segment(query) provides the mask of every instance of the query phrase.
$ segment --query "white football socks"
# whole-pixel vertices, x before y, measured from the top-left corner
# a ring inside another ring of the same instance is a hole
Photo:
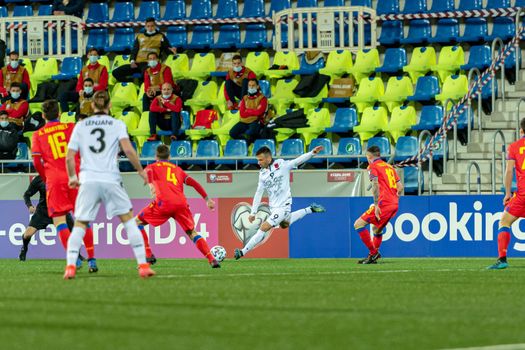
[[[266,232],[263,231],[259,229],[255,235],[251,237],[247,244],[245,246],[242,250],[243,255],[246,255],[247,252],[253,249],[256,245],[262,241],[263,241],[266,236]]]
[[[312,209],[309,207],[305,208],[304,208],[291,213],[291,218],[289,224],[290,225],[291,225],[295,222],[301,219],[305,216],[312,213]]]
[[[138,264],[146,264],[146,255],[144,241],[141,233],[138,227],[134,218],[133,218],[123,224],[128,236],[129,241],[132,248]]]
[[[77,260],[79,256],[80,247],[81,247],[85,233],[85,229],[77,226],[74,226],[70,236],[68,240],[67,247],[67,265],[76,265]]]

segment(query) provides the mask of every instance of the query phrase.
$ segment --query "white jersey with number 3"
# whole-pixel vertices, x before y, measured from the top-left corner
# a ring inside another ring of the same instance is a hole
[[[119,152],[119,142],[120,140],[129,138],[125,123],[110,116],[106,115],[94,115],[77,123],[72,134],[68,147],[73,150],[79,152],[81,158],[79,183],[94,182],[103,182],[120,183],[122,180],[118,165],[117,157]]]

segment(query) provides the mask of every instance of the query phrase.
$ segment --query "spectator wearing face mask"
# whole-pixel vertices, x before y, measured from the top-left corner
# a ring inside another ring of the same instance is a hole
[[[9,122],[15,124],[19,130],[23,129],[25,119],[28,115],[29,105],[27,101],[21,97],[21,83],[12,83],[10,89],[10,96],[4,103],[0,108],[0,111],[6,111],[8,114],[8,118]]]
[[[61,94],[58,98],[62,112],[69,111],[69,102],[77,104],[79,102],[79,98],[84,94],[84,81],[89,78],[93,83],[93,90],[94,92],[107,90],[108,84],[108,73],[107,68],[98,62],[99,56],[96,48],[90,48],[87,55],[89,63],[83,67],[79,75],[75,91],[67,91]]]
[[[260,91],[259,84],[257,79],[249,79],[248,84],[248,94],[243,97],[239,105],[240,121],[231,128],[230,133],[230,137],[233,139],[243,139],[250,143],[257,139],[264,124],[267,111],[268,103],[267,99]]]
[[[83,94],[79,97],[79,101],[76,112],[76,119],[79,120],[92,115],[94,111],[92,106],[93,98],[95,92],[94,87],[94,81],[90,78],[86,78],[83,83],[84,83],[83,88]]]
[[[256,79],[255,73],[247,67],[243,65],[241,55],[235,55],[232,59],[232,68],[228,72],[226,78],[224,93],[227,103],[228,110],[237,109],[238,107],[238,100],[240,101],[247,93],[248,79]]]
[[[161,89],[164,83],[168,83],[172,86],[175,86],[171,69],[166,65],[160,62],[157,54],[152,52],[148,54],[148,67],[144,73],[144,85],[143,106],[143,111],[149,111],[152,102],[155,97],[161,94]]]
[[[19,60],[19,56],[18,52],[12,51],[9,54],[9,64],[0,70],[0,95],[4,98],[8,97],[11,85],[14,83],[19,83],[21,87],[22,92],[22,96],[26,99],[28,98],[28,94],[31,86],[30,80],[28,72],[24,66],[20,64]]]
[[[173,93],[173,89],[171,83],[164,83],[162,86],[162,94],[154,98],[151,106],[149,114],[150,136],[147,141],[153,141],[158,139],[156,132],[157,126],[162,130],[169,130],[172,132],[171,139],[176,140],[181,127],[181,118],[180,114],[183,104],[182,99]]]
[[[8,115],[6,111],[0,111],[0,159],[15,159],[17,151],[18,139],[18,130],[16,126],[8,121]]]

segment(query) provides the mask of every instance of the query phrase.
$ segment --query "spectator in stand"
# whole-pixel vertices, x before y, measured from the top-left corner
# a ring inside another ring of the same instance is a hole
[[[29,105],[27,101],[21,97],[21,83],[12,83],[10,89],[10,98],[8,98],[0,108],[0,111],[6,111],[8,115],[8,119],[10,123],[13,123],[17,126],[18,130],[22,130],[24,125],[25,118],[27,117],[29,109]]]
[[[243,65],[241,55],[235,55],[232,59],[232,68],[228,72],[226,78],[224,93],[227,103],[228,110],[238,109],[238,105],[237,100],[241,100],[247,93],[249,79],[256,79],[255,73],[247,67]]]
[[[173,80],[173,76],[171,68],[160,62],[156,53],[148,53],[148,67],[144,73],[144,85],[143,106],[143,111],[149,111],[152,102],[155,97],[161,94],[161,90],[164,83],[168,83],[178,92],[175,84]]]
[[[81,18],[83,17],[84,1],[80,0],[53,0],[52,10],[54,15],[70,15]]]
[[[150,133],[151,135],[148,139],[148,141],[153,141],[158,139],[156,132],[157,125],[162,130],[171,130],[172,134],[171,139],[176,141],[181,127],[181,112],[183,105],[182,99],[180,97],[173,93],[173,86],[169,83],[162,83],[162,94],[154,98],[150,108],[149,117]]]
[[[240,121],[231,128],[230,135],[232,139],[244,139],[249,143],[250,143],[257,139],[264,124],[267,111],[268,103],[267,99],[260,91],[258,80],[253,78],[248,80],[248,93],[242,99],[239,105]]]
[[[88,78],[92,80],[94,92],[107,90],[108,86],[108,81],[109,75],[106,67],[102,65],[98,62],[99,56],[98,52],[96,48],[89,48],[87,54],[89,62],[87,65],[83,67],[79,75],[75,91],[67,91],[61,94],[58,98],[62,112],[69,111],[69,107],[68,102],[79,103],[79,99],[84,93],[84,80]]]
[[[171,46],[166,36],[159,31],[156,27],[154,18],[148,18],[145,22],[145,32],[138,34],[131,52],[131,64],[123,65],[115,69],[112,73],[116,80],[120,82],[132,82],[134,78],[134,74],[142,75],[148,66],[148,54],[155,52],[159,58],[164,53],[177,53],[177,49]]]
[[[94,111],[92,106],[93,98],[95,92],[94,81],[90,78],[86,78],[83,83],[83,92],[81,96],[79,96],[79,102],[76,111],[76,117],[77,121],[83,119],[92,115]]]
[[[9,122],[8,115],[6,111],[0,111],[0,159],[16,159],[18,140],[18,128],[14,124]]]
[[[15,51],[11,51],[9,54],[9,64],[0,70],[0,95],[4,98],[8,97],[11,85],[15,82],[21,84],[22,96],[27,100],[31,85],[29,75],[27,70],[24,66],[20,64],[19,59],[19,54]]]

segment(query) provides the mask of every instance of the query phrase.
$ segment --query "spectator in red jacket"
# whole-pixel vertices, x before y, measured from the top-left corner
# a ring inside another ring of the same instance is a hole
[[[5,111],[9,114],[8,120],[16,125],[19,130],[23,129],[25,119],[28,113],[29,105],[27,101],[21,97],[21,83],[12,83],[10,89],[10,98],[6,100],[2,106],[0,107],[0,111]]]
[[[235,55],[232,59],[232,68],[227,72],[224,93],[227,103],[228,110],[237,109],[238,105],[237,100],[241,100],[247,93],[249,79],[256,79],[255,73],[247,67],[243,66],[242,61],[242,57],[239,55]]]
[[[9,54],[9,64],[0,70],[0,95],[4,98],[8,97],[11,85],[16,82],[21,84],[22,93],[22,97],[27,100],[31,85],[29,75],[27,70],[24,66],[20,64],[18,52],[12,50]]]
[[[168,83],[174,88],[176,86],[173,80],[173,75],[170,67],[160,62],[158,55],[154,52],[148,53],[148,68],[144,72],[144,85],[143,106],[143,111],[149,111],[150,106],[154,98],[160,95],[163,84]]]
[[[172,132],[171,139],[176,140],[181,127],[181,112],[183,104],[181,98],[173,93],[173,86],[169,83],[163,83],[162,86],[161,95],[155,97],[151,105],[149,114],[150,136],[147,141],[153,141],[158,139],[156,132],[157,126],[162,130],[169,130]]]
[[[249,79],[248,84],[247,95],[244,96],[239,105],[240,121],[231,128],[230,133],[231,139],[244,139],[249,143],[250,143],[257,139],[264,124],[267,111],[268,103],[267,99],[260,91],[259,83],[257,79]]]

